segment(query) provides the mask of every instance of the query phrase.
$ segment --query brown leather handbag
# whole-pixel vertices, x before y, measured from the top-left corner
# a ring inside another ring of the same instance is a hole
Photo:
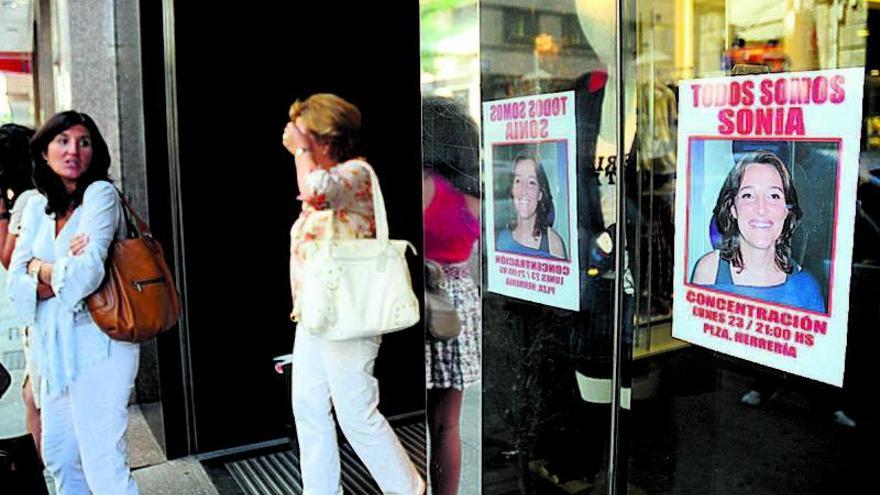
[[[143,342],[173,327],[177,322],[180,311],[178,294],[169,268],[165,261],[163,251],[159,242],[153,238],[146,223],[135,213],[121,193],[127,234],[125,239],[113,241],[108,252],[105,278],[100,288],[87,298],[86,302],[94,322],[112,339],[131,342]]]

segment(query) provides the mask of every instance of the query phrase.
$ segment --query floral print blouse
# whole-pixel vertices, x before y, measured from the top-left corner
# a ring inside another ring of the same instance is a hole
[[[305,192],[300,198],[303,202],[301,213],[291,229],[290,279],[294,308],[290,317],[296,321],[299,315],[297,304],[302,265],[305,259],[304,243],[315,240],[366,238],[375,237],[375,224],[372,198],[371,169],[368,163],[360,159],[354,159],[339,164],[329,169],[316,169],[306,177]]]

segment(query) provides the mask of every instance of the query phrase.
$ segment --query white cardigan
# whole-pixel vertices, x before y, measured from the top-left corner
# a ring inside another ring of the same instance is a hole
[[[24,323],[34,328],[31,355],[35,369],[42,378],[45,394],[54,395],[64,392],[76,379],[78,372],[109,357],[111,341],[94,323],[84,303],[84,299],[100,287],[105,274],[105,261],[111,241],[125,236],[125,222],[120,198],[116,190],[108,181],[97,181],[90,185],[84,193],[82,204],[76,208],[56,238],[54,216],[45,212],[47,198],[41,195],[29,201],[23,214],[21,229],[11,261],[8,276],[8,294]],[[55,296],[45,300],[37,300],[37,280],[27,273],[27,265],[33,257],[53,263],[52,286]],[[88,234],[89,241],[83,252],[75,258],[69,255],[70,240],[79,233]]]

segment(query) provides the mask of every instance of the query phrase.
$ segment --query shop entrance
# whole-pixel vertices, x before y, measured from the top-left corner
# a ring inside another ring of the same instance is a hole
[[[173,160],[164,177],[178,189],[168,228],[176,221],[177,249],[181,259],[186,313],[180,346],[161,349],[160,359],[168,448],[170,456],[221,451],[287,441],[293,434],[288,377],[275,373],[273,357],[291,352],[294,327],[289,318],[291,303],[288,275],[289,230],[298,212],[293,159],[280,142],[292,101],[317,92],[336,92],[354,103],[362,110],[368,156],[383,183],[392,235],[421,245],[418,190],[399,186],[419,181],[419,129],[402,123],[418,121],[416,9],[394,9],[384,18],[400,28],[392,31],[368,29],[359,21],[374,14],[369,7],[347,7],[342,15],[329,5],[281,4],[250,9],[210,9],[183,3],[173,4],[175,32],[163,39],[145,34],[146,42],[154,43],[144,53],[164,53],[164,43],[171,43],[173,59],[150,65],[147,101],[159,102],[157,120],[174,126],[175,139],[169,140],[160,126],[147,144],[159,161],[168,141]],[[424,409],[422,330],[414,329],[386,338],[375,372],[381,384],[381,410],[389,417],[421,413]],[[162,10],[144,16],[143,32],[162,32]],[[177,68],[173,79],[165,80],[167,63]],[[342,38],[344,42],[320,43],[329,36]],[[166,83],[175,90],[171,101]]]

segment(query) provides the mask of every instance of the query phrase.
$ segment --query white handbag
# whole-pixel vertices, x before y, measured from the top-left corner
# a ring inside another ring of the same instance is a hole
[[[343,340],[379,335],[411,327],[420,320],[419,302],[412,289],[411,278],[405,255],[408,246],[415,253],[415,248],[406,240],[390,240],[384,201],[375,173],[367,166],[371,177],[376,233],[376,239],[319,240],[306,242],[303,246],[305,261],[302,270],[302,285],[298,295],[299,321],[310,333],[329,340]]]

